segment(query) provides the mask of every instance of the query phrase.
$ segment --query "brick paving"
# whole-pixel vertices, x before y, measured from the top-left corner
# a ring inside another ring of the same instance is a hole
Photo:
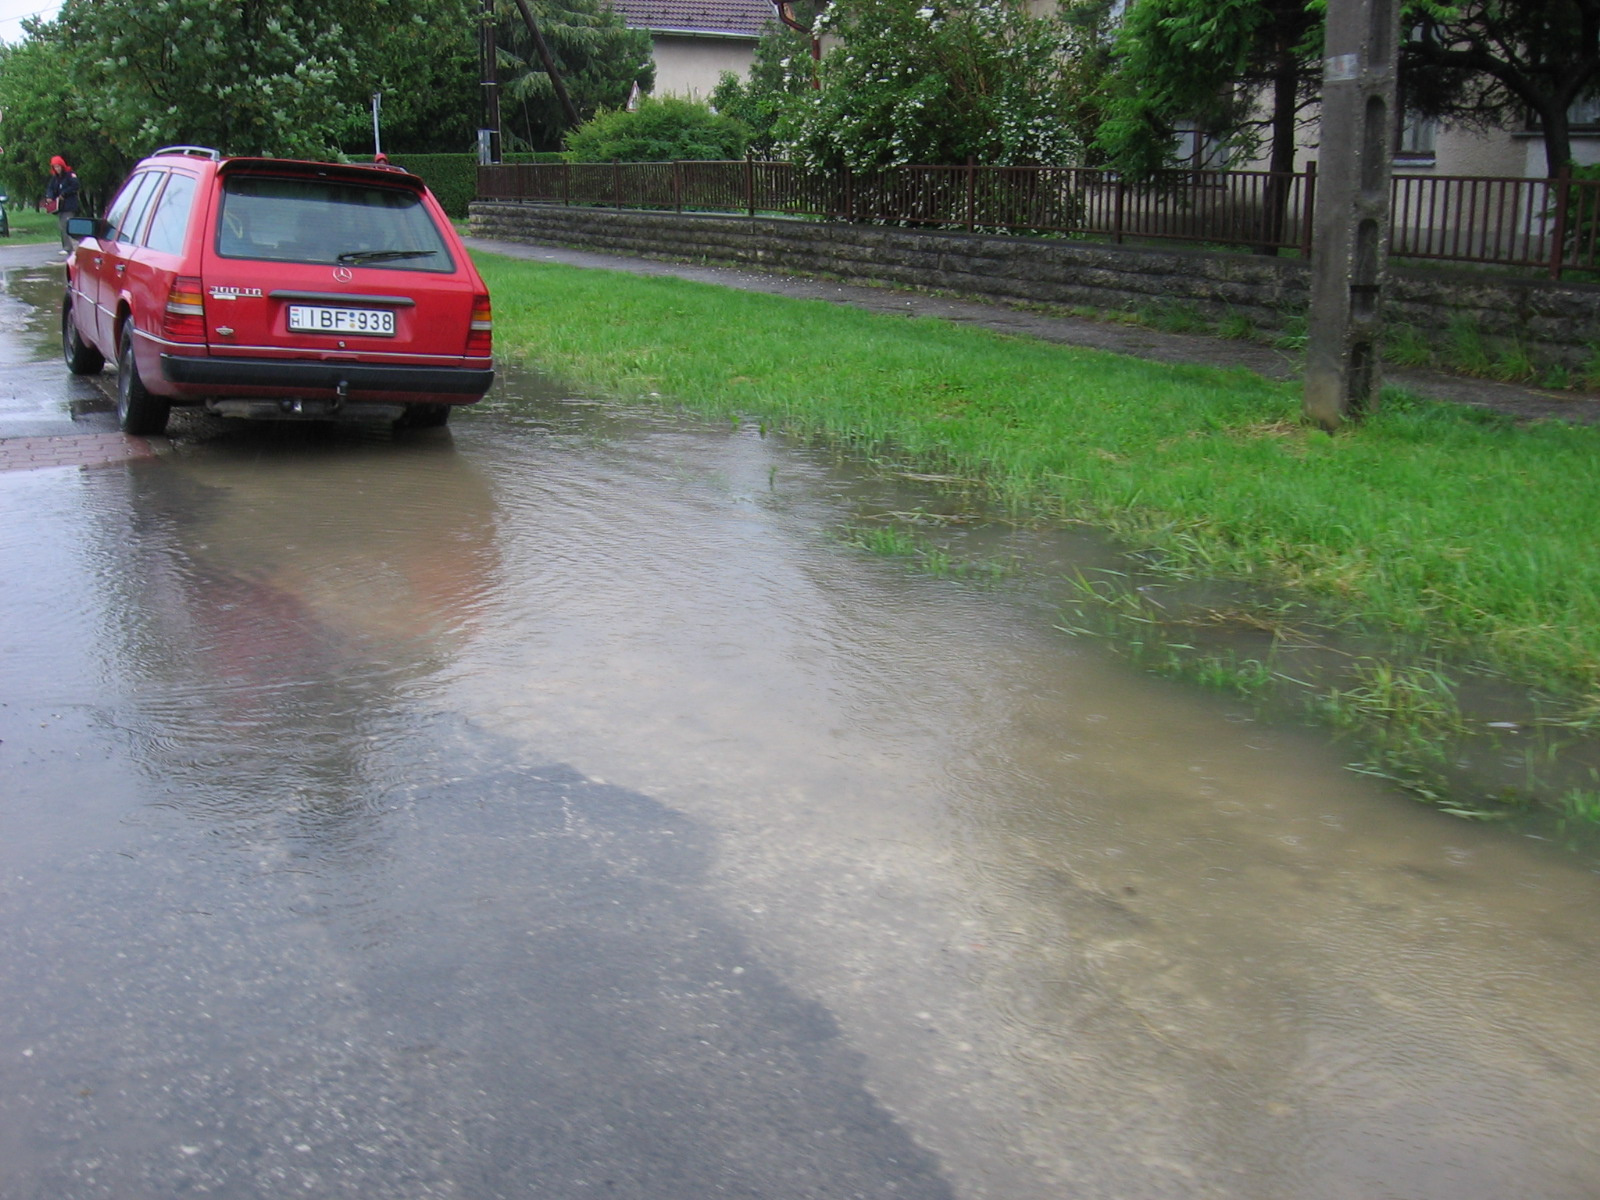
[[[154,457],[156,452],[147,439],[118,433],[91,433],[53,436],[20,437],[0,440],[0,471],[35,469],[53,467],[88,467]]]

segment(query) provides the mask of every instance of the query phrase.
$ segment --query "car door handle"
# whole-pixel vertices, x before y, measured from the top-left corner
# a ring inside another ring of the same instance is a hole
[[[97,256],[93,258],[93,266],[97,269],[102,267],[103,259]]]
[[[125,272],[127,268],[127,263],[119,263],[115,268],[115,270],[119,275]]]

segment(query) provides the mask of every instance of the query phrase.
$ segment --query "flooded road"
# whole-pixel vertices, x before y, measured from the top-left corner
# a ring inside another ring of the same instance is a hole
[[[161,1197],[949,1197],[1572,1198],[1600,1195],[1600,882],[1580,857],[1508,829],[1448,819],[1349,772],[1323,739],[1264,725],[1217,697],[1147,677],[1060,632],[1049,588],[919,576],[843,543],[845,525],[944,503],[936,496],[758,432],[587,400],[532,372],[510,372],[491,399],[441,433],[401,438],[339,430],[204,426],[158,457],[91,469],[0,471],[0,1198]],[[988,526],[963,534],[978,553],[1037,565],[1105,561],[1092,539]],[[41,364],[38,389],[8,402],[30,422],[81,397]],[[47,300],[47,276],[11,271],[9,292]],[[21,323],[33,358],[48,353],[48,322]]]

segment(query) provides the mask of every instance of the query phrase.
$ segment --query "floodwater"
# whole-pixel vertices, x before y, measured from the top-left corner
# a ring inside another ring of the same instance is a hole
[[[844,544],[842,526],[945,504],[937,495],[746,428],[588,400],[533,372],[511,372],[490,400],[443,432],[400,439],[335,430],[205,426],[160,458],[107,468],[0,473],[0,1197],[228,1196],[1145,1198],[1573,1198],[1600,1195],[1600,881],[1580,856],[1513,830],[1450,819],[1346,770],[1339,749],[1183,686],[1146,677],[1059,630],[1047,587],[921,576]],[[956,535],[1027,565],[1106,561],[1093,539],[991,526]]]

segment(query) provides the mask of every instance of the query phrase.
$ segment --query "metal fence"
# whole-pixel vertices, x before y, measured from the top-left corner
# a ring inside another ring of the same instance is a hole
[[[1163,240],[1311,255],[1317,166],[1291,174],[1245,171],[1169,171],[1137,184],[1110,170],[1055,167],[911,166],[856,173],[819,173],[785,162],[747,160],[600,164],[496,164],[478,168],[479,199],[679,211],[729,212],[984,232],[1063,235],[1112,241]],[[1555,179],[1396,175],[1392,183],[1391,252],[1395,257],[1538,270],[1557,280],[1566,272],[1600,270],[1600,180],[1575,180],[1565,174]]]

